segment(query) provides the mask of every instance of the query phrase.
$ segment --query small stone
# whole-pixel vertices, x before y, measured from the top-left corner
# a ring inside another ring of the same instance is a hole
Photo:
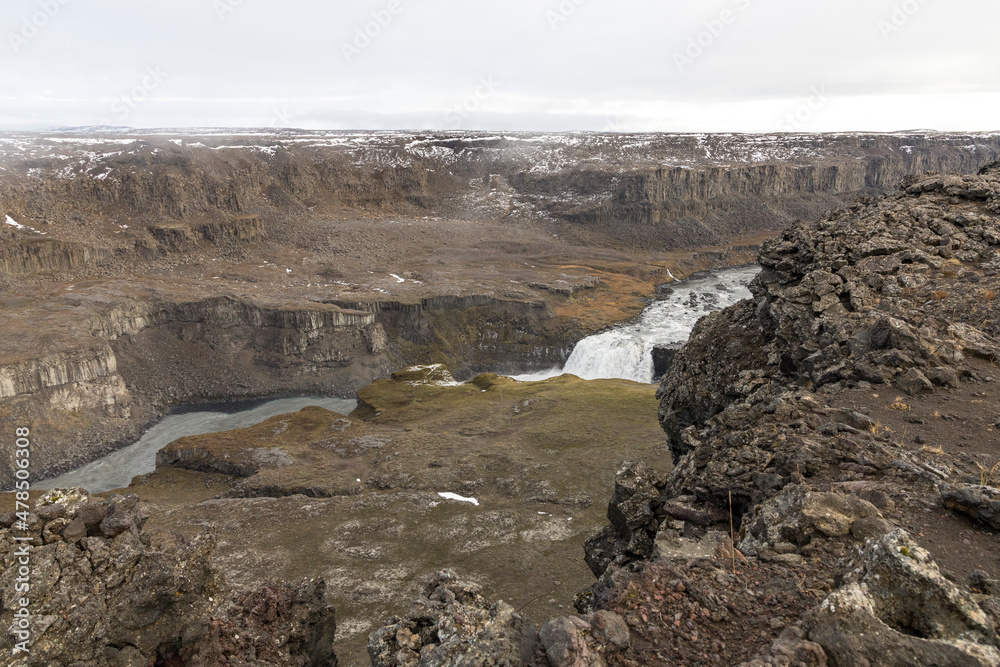
[[[785,542],[774,544],[773,548],[774,552],[778,554],[791,554],[798,553],[799,549],[793,544]]]
[[[78,516],[65,527],[62,532],[62,536],[65,541],[73,543],[77,542],[87,536],[87,528],[82,518]]]
[[[75,517],[81,520],[88,529],[99,525],[109,513],[110,508],[106,503],[100,502],[88,502],[79,508]]]
[[[47,505],[37,509],[37,513],[42,520],[47,522],[66,515],[66,505],[59,503],[55,504]]]
[[[42,534],[43,540],[46,545],[57,541],[62,537],[62,533],[70,521],[63,517],[59,517],[48,522],[43,529]]]
[[[911,396],[923,393],[933,392],[934,385],[931,382],[919,369],[912,368],[895,381],[896,386]]]
[[[106,517],[100,524],[100,531],[102,536],[109,539],[116,537],[122,533],[134,528],[134,522],[123,512],[116,511]]]
[[[611,645],[618,649],[624,650],[630,646],[630,637],[628,627],[624,619],[619,615],[613,612],[602,610],[595,613],[591,621],[594,636],[599,642]]]
[[[947,508],[964,513],[989,525],[994,528],[1000,529],[1000,490],[991,487],[981,486],[962,486],[943,493],[943,502]]]
[[[419,652],[422,644],[419,635],[412,633],[408,628],[400,628],[396,634],[396,641],[399,646],[409,650]]]
[[[855,521],[851,528],[851,534],[854,539],[863,542],[869,539],[878,538],[892,531],[893,527],[884,518],[871,516],[860,518]]]
[[[958,375],[954,370],[946,367],[937,367],[927,371],[926,376],[932,383],[938,386],[956,388],[960,386]]]

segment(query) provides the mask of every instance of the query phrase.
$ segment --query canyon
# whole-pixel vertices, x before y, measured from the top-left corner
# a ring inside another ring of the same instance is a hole
[[[904,177],[929,171],[969,173],[1000,155],[1000,135],[916,133],[869,135],[705,135],[398,133],[267,131],[186,133],[162,132],[7,134],[0,137],[0,296],[5,314],[0,362],[0,424],[31,420],[49,444],[34,463],[36,476],[62,472],[127,443],[172,406],[188,401],[313,393],[345,396],[409,363],[447,363],[461,379],[485,370],[516,372],[560,365],[582,337],[637,314],[658,284],[707,268],[750,262],[760,241],[798,219],[892,189]],[[9,467],[3,466],[0,487],[10,485]]]
[[[934,644],[932,654],[994,657],[996,567],[952,557],[946,546],[960,536],[982,556],[989,545],[991,435],[970,451],[946,420],[992,434],[979,406],[994,405],[997,166],[1000,134],[697,135],[229,132],[164,132],[5,136],[0,175],[0,305],[0,428],[32,427],[32,479],[52,476],[121,447],[169,411],[195,403],[309,394],[358,398],[349,416],[313,406],[239,430],[180,438],[158,452],[155,471],[114,492],[33,491],[27,526],[0,512],[0,588],[13,587],[13,541],[27,535],[37,544],[39,652],[24,664],[174,665],[240,660],[262,665],[442,665],[482,659],[515,665],[703,663],[818,666]],[[578,341],[669,302],[677,280],[759,260],[765,271],[750,285],[754,296],[700,321],[689,344],[659,358],[663,384],[563,376],[528,383],[501,376],[563,366]],[[916,610],[910,597],[896,595],[870,615],[836,616],[819,602],[849,603],[887,577],[956,606]],[[0,476],[0,489],[13,484],[13,449],[5,441]],[[875,632],[878,644],[852,645],[844,623]]]

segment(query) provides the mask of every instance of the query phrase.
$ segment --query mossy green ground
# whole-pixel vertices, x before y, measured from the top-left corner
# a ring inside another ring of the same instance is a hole
[[[387,617],[404,610],[430,573],[449,566],[482,583],[490,596],[505,599],[535,620],[570,611],[574,594],[594,581],[583,561],[582,542],[603,525],[616,470],[624,460],[643,460],[662,470],[670,465],[656,417],[655,387],[621,380],[584,381],[569,375],[537,383],[525,383],[485,374],[466,384],[441,386],[449,381],[446,373],[410,370],[361,390],[361,407],[349,417],[316,408],[274,418],[252,428],[227,433],[186,438],[170,445],[173,452],[186,451],[201,471],[167,468],[134,483],[131,490],[161,506],[149,525],[193,534],[208,529],[219,537],[216,563],[232,580],[246,586],[272,578],[326,577],[337,609],[339,653],[344,664],[363,664],[366,636]],[[266,462],[250,478],[204,471],[223,461],[255,459]],[[439,491],[477,498],[479,505],[443,499]]]

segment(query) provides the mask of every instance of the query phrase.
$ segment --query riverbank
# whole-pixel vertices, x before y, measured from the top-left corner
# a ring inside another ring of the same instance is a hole
[[[42,490],[62,488],[82,488],[91,493],[100,493],[128,487],[134,477],[155,472],[157,451],[179,438],[245,428],[275,416],[298,411],[306,407],[320,407],[343,414],[351,413],[357,406],[356,400],[298,397],[256,402],[256,405],[213,403],[185,406],[184,411],[173,411],[145,432],[137,442],[67,473],[33,484],[34,488]]]

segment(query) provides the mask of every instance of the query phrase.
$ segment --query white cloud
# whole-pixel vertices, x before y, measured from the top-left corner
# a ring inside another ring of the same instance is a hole
[[[130,112],[126,123],[135,126],[266,126],[276,123],[319,128],[445,128],[445,113],[475,93],[482,76],[501,82],[496,91],[480,100],[462,127],[491,129],[604,130],[610,125],[630,130],[697,131],[772,131],[782,116],[804,104],[814,86],[825,86],[833,95],[801,129],[997,129],[994,110],[1000,90],[1000,51],[992,47],[1000,5],[988,0],[844,0],[809,4],[787,0],[717,0],[695,3],[678,0],[514,0],[478,4],[464,0],[401,0],[391,19],[369,30],[370,43],[348,62],[341,48],[385,14],[391,0],[333,3],[312,0],[48,0],[65,6],[16,51],[7,43],[39,9],[39,0],[8,0],[0,10],[4,41],[0,46],[0,128],[23,129],[95,124],[114,116],[111,105],[131,92],[149,68],[159,68],[170,75]],[[680,71],[674,61],[692,42],[704,44],[691,65]],[[886,37],[880,24],[895,21],[901,24]],[[553,30],[547,12],[566,14]],[[231,6],[220,20],[215,1]],[[719,28],[726,11],[732,18]]]

